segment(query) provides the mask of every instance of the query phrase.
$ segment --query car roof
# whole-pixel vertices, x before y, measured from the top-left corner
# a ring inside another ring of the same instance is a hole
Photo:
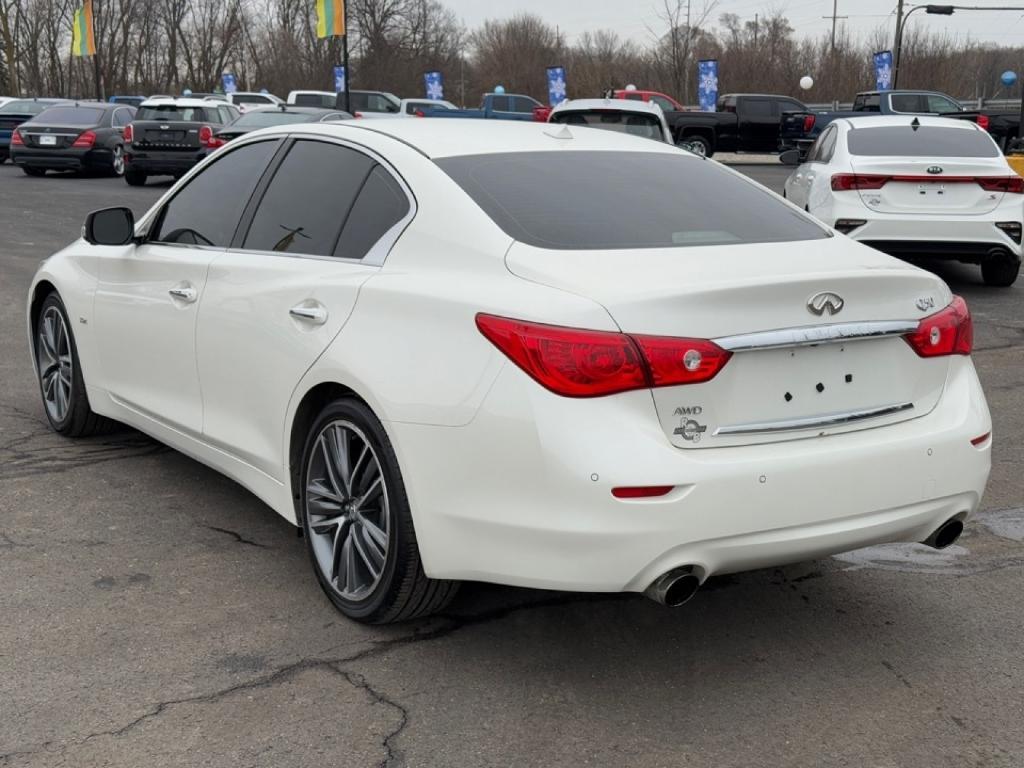
[[[881,91],[877,90],[871,90],[858,92],[856,96],[883,94],[895,95],[906,94],[931,94],[945,96],[951,98],[948,94],[938,91],[923,89],[902,89]]]
[[[262,129],[249,135],[298,132],[365,142],[367,133],[396,140],[433,159],[456,156],[551,151],[638,151],[692,155],[664,142],[652,142],[649,138],[631,136],[615,132],[536,122],[514,121],[454,120],[428,118],[417,120],[354,120],[342,122]]]
[[[982,130],[977,124],[971,121],[952,118],[923,115],[872,115],[861,117],[845,117],[841,121],[848,123],[851,128],[909,126],[916,120],[920,126],[928,126],[954,128],[958,128],[966,130]]]
[[[629,101],[631,100],[615,99],[583,99],[565,100],[551,110],[553,114],[569,111],[600,110],[613,110],[619,112],[627,112],[649,114],[660,118],[664,114],[659,105],[646,101]]]
[[[278,105],[269,105],[251,108],[245,112],[246,115],[263,113],[294,114],[309,114],[318,115],[335,113],[344,114],[344,110],[332,108],[309,106],[304,106],[289,104],[282,104]]]
[[[170,106],[193,107],[208,107],[212,104],[217,104],[218,100],[189,97],[167,97],[169,98],[148,99],[139,106],[141,107]],[[227,102],[219,102],[222,104],[230,106]]]

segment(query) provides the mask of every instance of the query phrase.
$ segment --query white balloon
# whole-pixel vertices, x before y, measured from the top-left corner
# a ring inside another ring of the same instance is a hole
[[[809,76],[804,76],[799,80],[800,87],[804,90],[808,90],[812,88],[814,84],[814,80]]]
[[[637,86],[633,84],[628,84],[625,89],[627,91],[635,91],[637,90]]]

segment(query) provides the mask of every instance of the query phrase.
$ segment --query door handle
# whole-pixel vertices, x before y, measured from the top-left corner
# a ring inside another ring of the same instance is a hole
[[[289,310],[289,314],[296,319],[316,325],[322,325],[326,323],[328,318],[328,312],[323,306],[316,303],[304,303],[294,307]]]
[[[187,283],[182,283],[171,288],[168,292],[171,297],[185,303],[192,303],[196,301],[198,293],[194,287]]]

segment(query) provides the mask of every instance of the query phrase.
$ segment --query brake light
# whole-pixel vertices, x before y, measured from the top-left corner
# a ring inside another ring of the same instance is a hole
[[[975,180],[986,191],[1002,192],[1012,194],[1024,194],[1024,177],[1016,175],[1004,177],[979,177]]]
[[[973,345],[973,323],[966,303],[962,297],[954,296],[952,301],[945,309],[921,320],[916,331],[903,337],[920,357],[933,357],[953,355],[970,355]]]
[[[715,377],[728,361],[732,353],[707,340],[682,338],[643,336],[635,336],[634,340],[639,346],[649,371],[651,383],[655,387],[702,383]]]
[[[479,313],[475,321],[481,333],[525,372],[550,391],[569,397],[593,397],[646,388],[697,383],[711,380],[722,368],[732,354],[707,340],[648,336],[631,336],[617,332],[594,331],[533,323]]]
[[[803,133],[806,134],[811,132],[816,122],[816,118],[814,114],[809,114],[804,117],[803,124]]]
[[[15,129],[12,133],[11,142],[11,146],[24,146],[24,141],[20,131]]]
[[[123,139],[126,144],[132,144],[134,137],[134,131],[133,124],[129,123],[125,128],[123,134]]]
[[[224,142],[213,135],[213,129],[208,125],[202,125],[199,130],[199,141],[202,147],[212,149],[223,145]]]
[[[72,148],[90,148],[94,146],[96,139],[96,135],[92,130],[81,133],[72,144]]]
[[[990,124],[990,120],[988,116],[982,114],[978,116],[977,121],[977,125],[981,128],[985,130],[989,130]]]
[[[840,174],[834,174],[831,179],[831,187],[833,191],[876,190],[880,189],[893,178],[885,175],[867,174],[852,174],[842,173]]]

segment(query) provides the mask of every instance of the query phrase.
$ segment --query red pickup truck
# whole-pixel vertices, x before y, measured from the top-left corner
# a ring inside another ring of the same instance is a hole
[[[660,92],[648,90],[631,89],[613,90],[613,98],[656,103],[664,112],[677,111],[686,111],[685,107],[677,101],[669,96]]]

